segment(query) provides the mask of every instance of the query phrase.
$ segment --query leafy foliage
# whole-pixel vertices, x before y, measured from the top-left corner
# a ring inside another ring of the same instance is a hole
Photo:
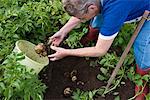
[[[150,94],[149,92],[146,96],[146,100],[150,100]]]
[[[107,81],[110,77],[112,73],[112,72],[116,65],[119,60],[119,58],[121,55],[123,51],[128,43],[131,36],[135,28],[135,23],[131,23],[133,24],[125,24],[124,27],[123,27],[118,35],[115,40],[110,51],[104,56],[99,58],[95,61],[92,61],[90,64],[90,66],[96,67],[94,66],[100,66],[100,72],[97,76],[97,80],[98,79],[101,81],[107,82]],[[111,92],[115,94],[115,91],[112,90],[115,90],[118,86],[119,88],[120,84],[124,84],[124,82],[122,82],[122,79],[125,78],[130,77],[127,75],[129,71],[128,67],[129,68],[133,66],[134,66],[134,60],[133,49],[131,49],[129,54],[127,56],[121,68],[117,74],[116,78],[115,79],[112,84],[111,88],[109,90],[105,91],[101,91],[105,87],[100,87],[100,89],[98,89],[97,93],[104,96],[106,94]],[[135,77],[135,75],[133,74],[131,75],[130,76],[131,77]],[[118,95],[116,98],[117,99],[119,99]]]
[[[77,90],[73,92],[73,94],[72,99],[77,100],[93,100],[93,98],[95,95],[97,91],[98,90],[88,91],[85,92],[79,89],[75,89]]]
[[[45,91],[46,87],[38,78],[39,77],[35,74],[32,74],[32,72],[27,71],[25,66],[18,63],[18,61],[24,59],[24,55],[20,54],[15,54],[9,55],[2,65],[0,65],[0,98],[3,100],[42,100],[43,96],[43,92]]]
[[[52,33],[56,32],[69,18],[69,16],[63,11],[60,0],[0,0],[0,45],[0,52],[1,52],[0,56],[0,60],[2,59],[11,52],[15,42],[16,41],[20,39],[25,39],[30,41],[34,43],[43,42],[47,34],[48,35],[52,35]]]
[[[128,69],[127,75],[130,79],[132,81],[137,85],[141,87],[141,90],[140,90],[135,94],[136,95],[129,99],[130,100],[134,100],[136,97],[137,96],[142,93],[147,83],[149,86],[150,74],[145,74],[147,75],[141,76],[141,75],[136,73],[134,67],[130,67],[132,68]],[[146,96],[146,100],[149,100],[150,95],[148,93]]]
[[[51,35],[59,29],[69,18],[69,16],[63,11],[62,6],[60,0],[0,0],[0,53],[0,60],[5,59],[8,54],[10,54],[14,46],[14,44],[17,40],[22,39],[28,40],[34,43],[36,43],[43,42],[45,38],[47,35]],[[26,71],[25,66],[19,64],[17,61],[22,58],[22,56],[17,54],[15,54],[8,57],[7,58],[4,63],[0,65],[0,99],[11,100],[42,100],[43,98],[43,93],[46,87],[39,79],[38,81],[38,76]]]
[[[60,0],[0,0],[0,57],[0,61],[6,57],[12,50],[16,41],[20,39],[25,39],[30,41],[34,43],[43,42],[46,36],[51,35],[59,30],[66,21],[70,18],[67,13],[63,12],[62,6]],[[0,64],[0,93],[2,99],[11,100],[24,100],[22,99],[29,100],[31,99],[36,100],[41,100],[43,97],[42,93],[45,89],[45,85],[41,83],[37,76],[26,71],[25,67],[16,62],[24,57],[21,55],[15,54],[8,57],[4,64]],[[92,63],[91,62],[91,66],[101,65],[100,72],[97,77],[100,81],[107,81],[112,71],[119,59],[120,54],[118,54],[118,51],[121,52],[124,50],[135,28],[135,23],[127,24],[123,27],[115,40],[113,44],[113,52],[109,52],[108,54]],[[143,81],[140,80],[144,79],[145,81],[149,81],[149,75],[142,76],[135,74],[133,66],[134,63],[133,50],[131,50],[124,62],[123,66],[120,70],[116,78],[113,83],[113,87],[109,92],[115,89],[121,82],[122,78],[126,78],[128,77],[134,82],[143,87]],[[85,26],[86,23],[69,33],[69,37],[64,41],[72,48],[83,47],[79,42],[82,36],[87,32],[87,28]],[[77,89],[73,94],[73,99],[78,100],[92,100],[96,92],[103,93],[101,89],[90,91],[85,92]],[[149,94],[145,97],[149,100]],[[116,100],[120,99],[116,96]],[[118,47],[122,49],[118,50]],[[131,69],[129,70],[129,66]]]
[[[114,49],[117,45],[117,47],[121,47],[122,51],[125,49],[134,31],[136,27],[136,22],[128,24],[124,24],[124,25],[120,31],[118,35],[115,39],[113,43],[113,47]]]
[[[139,86],[142,86],[142,88],[144,84],[142,83],[148,82],[150,79],[150,75],[148,74],[147,74],[143,76],[142,76],[139,74],[135,73],[134,67],[131,67],[128,72],[127,74],[130,79],[131,80],[136,84]]]
[[[83,47],[83,46],[80,42],[80,38],[81,40],[82,36],[86,34],[88,30],[83,24],[81,27],[74,30],[71,31],[73,32],[70,32],[69,36],[65,41],[64,43],[68,45],[68,46],[72,48]],[[82,28],[83,28],[83,29],[82,30]]]

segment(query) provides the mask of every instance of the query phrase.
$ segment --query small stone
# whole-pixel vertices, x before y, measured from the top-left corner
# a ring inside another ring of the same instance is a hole
[[[77,77],[75,76],[74,77],[73,75],[72,80],[74,83],[77,79]]]
[[[72,92],[73,92],[70,87],[66,87],[68,88],[65,88],[64,93],[65,96],[71,96]]]
[[[84,82],[80,81],[79,82],[78,80],[77,85],[84,85]]]
[[[71,78],[72,77],[77,75],[77,70],[73,70],[70,74]]]

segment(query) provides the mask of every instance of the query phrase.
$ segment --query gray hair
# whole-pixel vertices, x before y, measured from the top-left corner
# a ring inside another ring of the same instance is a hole
[[[97,0],[62,0],[63,6],[65,10],[69,15],[74,16],[79,16],[84,14],[88,12],[88,7],[92,4],[96,4],[97,2]]]

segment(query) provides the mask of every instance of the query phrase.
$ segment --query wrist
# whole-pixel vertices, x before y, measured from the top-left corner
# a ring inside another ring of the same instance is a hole
[[[65,52],[66,57],[67,56],[71,55],[70,50],[71,49],[65,49],[64,54]]]
[[[58,31],[60,32],[59,33],[64,37],[65,37],[67,33],[62,29]]]

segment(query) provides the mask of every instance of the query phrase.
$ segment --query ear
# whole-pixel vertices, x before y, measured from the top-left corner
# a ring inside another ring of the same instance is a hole
[[[95,13],[98,9],[99,8],[95,5],[93,4],[89,6],[88,9],[88,13]]]

